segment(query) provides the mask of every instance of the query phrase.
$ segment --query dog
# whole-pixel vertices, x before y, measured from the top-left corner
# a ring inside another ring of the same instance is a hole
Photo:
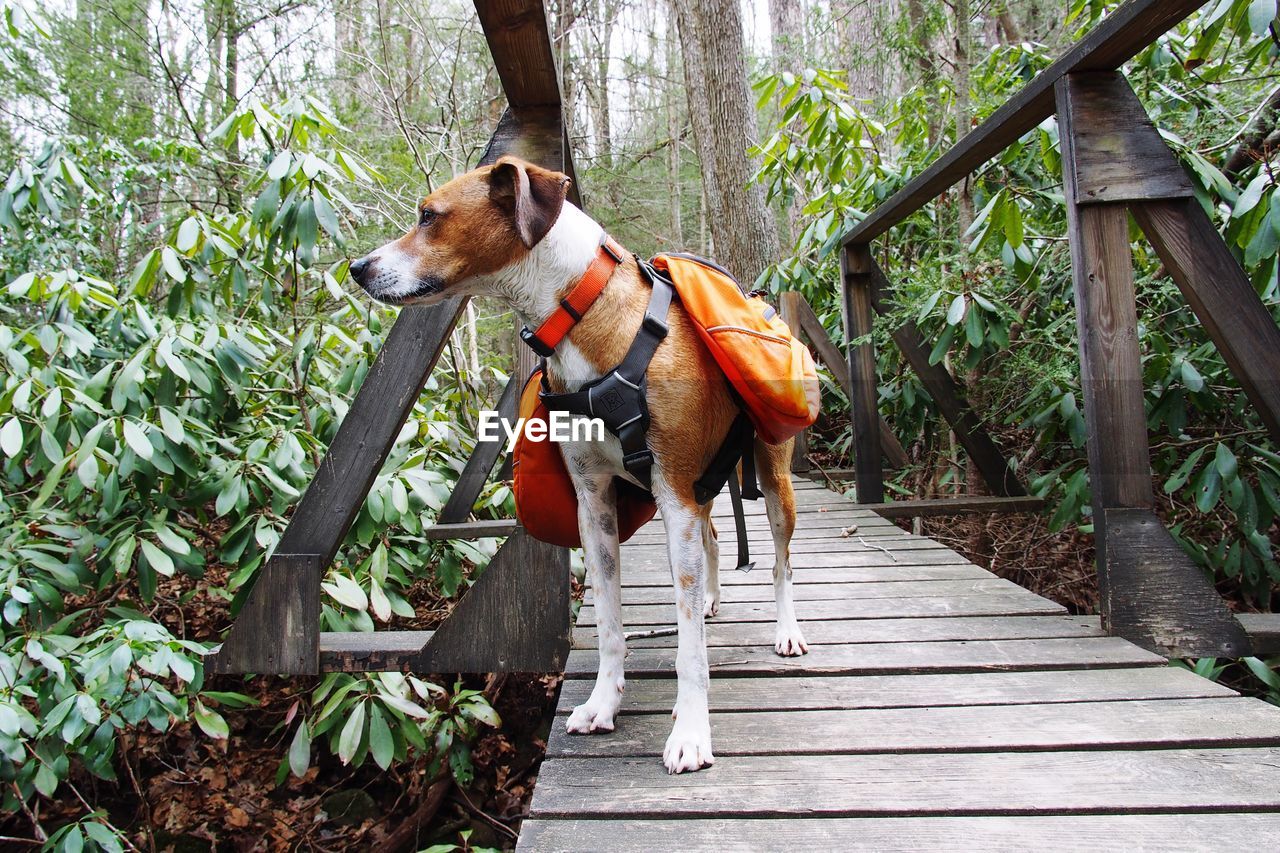
[[[504,301],[533,329],[547,319],[588,268],[602,243],[603,227],[567,200],[569,177],[510,156],[457,177],[419,203],[417,223],[405,234],[350,264],[350,276],[374,299],[392,305],[431,304],[453,296],[490,296]],[[708,506],[696,503],[693,484],[709,465],[738,412],[722,373],[676,300],[668,316],[669,333],[648,367],[649,446],[655,457],[650,486],[664,523],[675,594],[678,635],[676,666],[678,685],[673,727],[662,755],[669,774],[700,770],[714,763],[708,707],[709,672],[703,619],[717,614],[721,599],[717,544]],[[560,443],[578,501],[578,523],[596,611],[600,665],[592,693],[567,719],[568,732],[587,734],[613,731],[625,684],[616,480],[629,480],[618,439],[607,433],[603,441]],[[614,270],[604,290],[547,361],[547,376],[554,392],[570,391],[603,375],[620,362],[642,322],[651,291],[634,258],[625,258]],[[783,657],[809,651],[794,610],[789,547],[795,524],[795,500],[789,472],[792,442],[771,446],[757,441],[753,452],[775,550],[773,574],[777,613],[774,651]]]

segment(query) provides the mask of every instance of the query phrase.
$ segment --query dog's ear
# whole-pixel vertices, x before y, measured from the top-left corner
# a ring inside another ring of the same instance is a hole
[[[497,162],[489,174],[489,196],[511,220],[523,244],[531,249],[548,233],[560,214],[568,191],[570,179],[564,174],[539,167],[511,157],[502,157]]]

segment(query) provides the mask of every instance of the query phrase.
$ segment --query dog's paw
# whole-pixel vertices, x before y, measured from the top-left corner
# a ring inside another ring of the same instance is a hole
[[[683,724],[678,718],[664,748],[664,764],[669,774],[697,771],[713,764],[715,760],[712,750],[709,723],[704,719],[701,724]]]
[[[573,734],[588,734],[613,732],[615,725],[615,717],[618,711],[617,703],[608,708],[602,703],[590,701],[576,707],[570,715],[566,724],[567,732]]]
[[[789,625],[778,625],[775,636],[775,651],[777,655],[787,657],[797,656],[806,654],[809,649],[808,645],[798,625],[794,622]]]
[[[718,614],[720,606],[719,594],[713,596],[709,594],[705,597],[704,610],[704,617],[709,618],[714,617]]]

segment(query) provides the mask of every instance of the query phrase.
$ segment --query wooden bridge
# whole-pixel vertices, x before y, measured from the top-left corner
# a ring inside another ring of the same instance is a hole
[[[703,772],[669,777],[660,761],[675,696],[674,603],[660,520],[650,523],[623,547],[623,612],[629,631],[628,682],[615,733],[586,736],[565,734],[563,716],[589,696],[596,663],[590,596],[579,615],[556,718],[518,850],[575,850],[980,849],[1203,849],[1280,831],[1280,708],[1241,696],[1101,629],[1098,618],[1067,615],[1064,608],[983,570],[930,539],[910,534],[821,486],[797,481],[798,524],[793,548],[798,616],[812,648],[807,656],[781,659],[773,653],[771,546],[762,507],[748,504],[751,553],[763,567],[746,574],[725,569],[721,613],[708,622],[713,744],[718,762]],[[727,500],[715,508],[721,530],[732,527]],[[725,544],[722,566],[733,567],[733,547]]]
[[[851,403],[857,504],[807,481],[798,481],[800,518],[792,552],[799,615],[812,651],[799,659],[774,656],[770,571],[722,572],[725,604],[709,625],[714,768],[671,778],[659,760],[675,695],[673,601],[660,522],[646,526],[623,548],[624,618],[632,632],[623,712],[614,734],[571,738],[556,724],[520,841],[521,849],[687,850],[709,848],[1205,848],[1274,836],[1280,828],[1280,710],[1173,667],[1162,657],[1235,657],[1280,651],[1280,624],[1273,616],[1237,619],[1156,516],[1143,402],[1128,218],[1133,215],[1276,441],[1280,443],[1280,330],[1193,193],[1189,180],[1118,69],[1203,4],[1201,0],[1129,0],[964,139],[844,236],[840,259],[846,353],[833,344],[813,310],[796,294],[783,294],[779,308],[845,390]],[[1033,510],[1039,507],[967,401],[961,387],[909,321],[889,334],[982,477],[991,496],[884,502],[883,468],[907,461],[891,426],[878,416],[873,318],[892,316],[893,285],[877,261],[873,243],[1043,121],[1057,115],[1072,258],[1100,593],[1099,617],[1073,616],[928,539],[907,534],[885,519],[926,514]],[[595,665],[590,598],[582,607],[570,650],[569,552],[535,541],[512,520],[476,520],[470,514],[501,453],[499,442],[478,443],[427,540],[508,536],[489,566],[436,631],[322,633],[319,587],[466,304],[455,297],[437,306],[403,309],[271,558],[242,595],[243,608],[208,670],[226,673],[567,671],[559,714],[584,700]],[[573,175],[553,50],[542,0],[485,0],[475,5],[509,104],[480,162],[512,153]],[[758,552],[772,549],[756,506],[749,540]],[[499,411],[511,414],[524,371],[518,369],[502,395]],[[809,464],[800,441],[794,469]]]

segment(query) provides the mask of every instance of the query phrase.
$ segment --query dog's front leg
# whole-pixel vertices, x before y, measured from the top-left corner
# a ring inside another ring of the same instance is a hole
[[[598,639],[599,667],[595,686],[587,702],[576,707],[567,721],[567,731],[571,733],[613,732],[625,683],[624,671],[625,643],[621,613],[621,594],[616,496],[611,476],[595,476],[587,465],[570,466],[579,475],[574,478],[577,491],[579,528],[583,546],[585,562],[593,592]]]
[[[674,583],[678,631],[677,668],[678,690],[673,716],[675,721],[664,751],[664,762],[669,773],[696,771],[713,763],[708,710],[709,667],[707,657],[704,618],[705,582],[705,560],[704,519],[694,502],[668,497],[659,500],[666,531],[670,561]]]

